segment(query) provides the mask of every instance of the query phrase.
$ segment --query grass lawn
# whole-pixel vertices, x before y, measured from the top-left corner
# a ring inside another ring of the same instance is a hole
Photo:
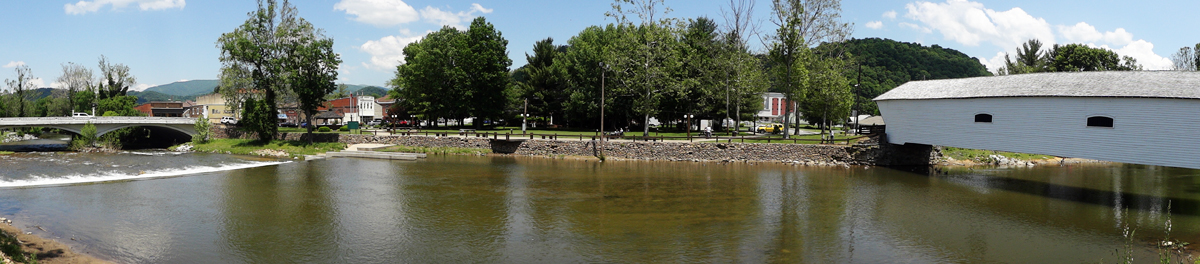
[[[1027,160],[1050,159],[1056,157],[1049,155],[1018,153],[998,151],[958,148],[950,147],[944,147],[942,150],[943,155],[958,160],[968,160],[983,161],[987,160],[990,155],[1000,155],[1009,158],[1013,158],[1023,160]]]
[[[223,153],[227,151],[234,154],[250,155],[252,152],[263,149],[267,149],[280,150],[288,153],[293,156],[310,155],[332,151],[338,151],[346,148],[346,144],[333,142],[318,142],[311,144],[304,141],[289,141],[275,140],[268,143],[265,143],[249,139],[215,139],[203,144],[193,144],[196,151],[209,152],[218,152]]]
[[[8,151],[0,151],[0,155],[10,155],[15,153],[16,152]]]

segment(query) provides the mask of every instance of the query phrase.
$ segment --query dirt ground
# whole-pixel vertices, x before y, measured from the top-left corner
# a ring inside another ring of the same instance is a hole
[[[68,246],[53,240],[27,234],[19,228],[13,225],[17,225],[20,223],[9,224],[5,223],[0,225],[0,231],[10,234],[15,234],[17,239],[22,242],[25,251],[36,254],[38,263],[49,264],[89,264],[112,263],[112,262],[101,260],[91,256],[77,253],[72,251]]]

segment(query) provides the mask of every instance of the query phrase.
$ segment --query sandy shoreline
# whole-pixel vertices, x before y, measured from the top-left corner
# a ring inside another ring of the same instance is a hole
[[[23,223],[15,222],[12,224],[0,224],[0,230],[11,235],[15,235],[18,240],[22,242],[22,247],[24,251],[36,254],[38,263],[49,264],[90,264],[113,263],[99,259],[89,255],[82,254],[75,252],[68,246],[57,241],[29,234],[17,227]]]

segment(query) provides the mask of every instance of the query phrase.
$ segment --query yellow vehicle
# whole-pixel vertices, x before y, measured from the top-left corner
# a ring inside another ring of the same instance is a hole
[[[767,125],[759,126],[756,128],[756,132],[761,134],[762,133],[778,133],[782,131],[782,126],[778,124],[774,124],[772,125]]]

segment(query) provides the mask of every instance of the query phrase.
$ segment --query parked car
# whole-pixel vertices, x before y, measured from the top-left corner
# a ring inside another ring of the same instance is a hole
[[[773,125],[763,125],[756,128],[756,132],[759,133],[778,133],[782,131],[782,129],[781,125],[775,124],[771,124]]]
[[[383,121],[382,119],[375,119],[366,123],[367,126],[372,127],[380,125]]]
[[[238,122],[238,120],[232,117],[222,117],[220,122],[222,123],[220,124],[231,125],[236,125]]]
[[[86,118],[93,117],[92,115],[87,113],[81,112],[73,112],[73,117],[80,118]]]
[[[278,125],[281,127],[297,127],[299,126],[295,123],[289,122],[283,122]]]

